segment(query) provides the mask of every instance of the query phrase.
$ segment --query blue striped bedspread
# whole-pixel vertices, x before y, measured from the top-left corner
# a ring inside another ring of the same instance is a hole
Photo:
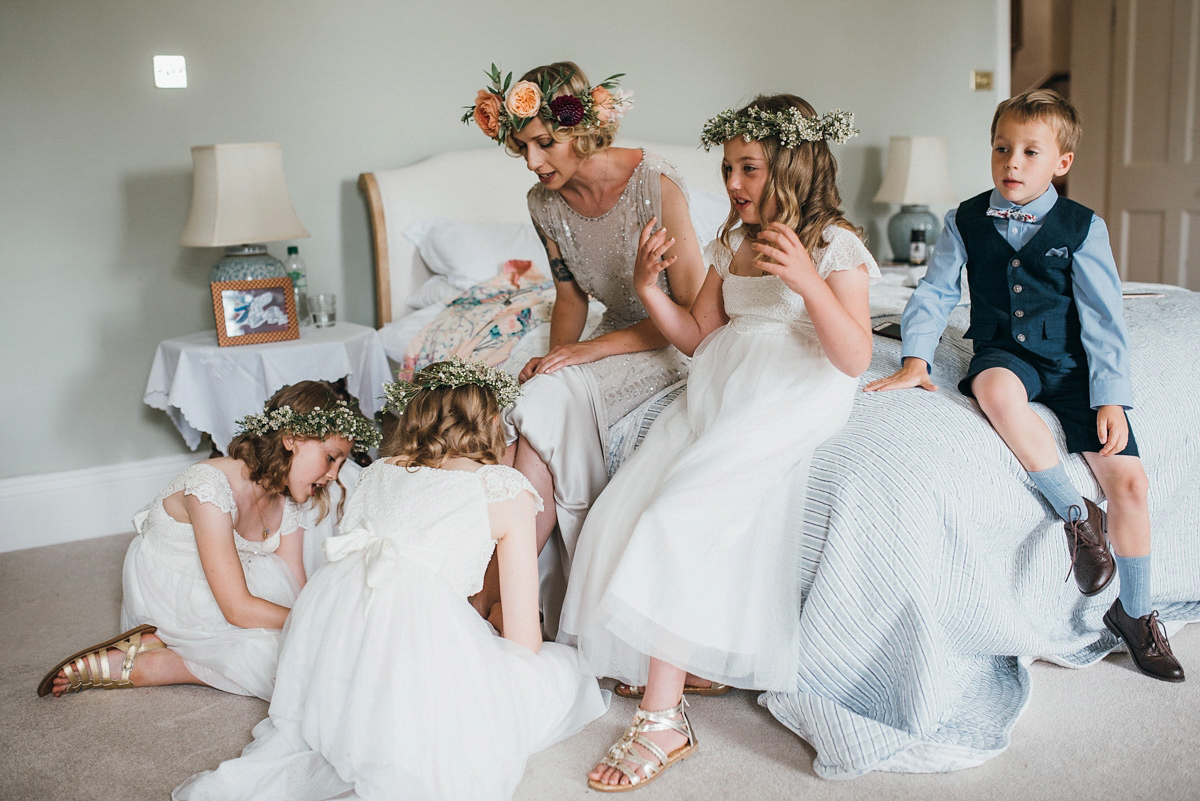
[[[794,691],[764,693],[759,700],[775,717],[816,749],[815,772],[826,778],[852,778],[871,771],[949,771],[976,765],[1002,752],[1030,695],[1029,663],[1036,658],[1079,669],[1097,661],[1118,645],[1101,620],[1117,594],[1117,581],[1091,599],[1081,596],[1072,581],[1063,526],[974,404],[955,389],[970,359],[970,342],[962,340],[968,310],[956,309],[935,358],[933,377],[940,389],[858,394],[848,425],[814,454],[806,486],[798,488],[794,522],[804,553],[796,577],[801,586],[801,664]],[[1126,299],[1137,407],[1130,414],[1150,481],[1154,594],[1163,620],[1200,620],[1200,361],[1196,357],[1200,293],[1137,284],[1127,289],[1161,290],[1165,297]],[[614,468],[630,452],[652,419],[682,388],[675,387],[650,400],[615,427],[609,444]],[[893,372],[899,361],[899,342],[876,336],[874,359],[861,384]],[[1081,456],[1063,457],[1069,476],[1085,494],[1098,499],[1100,491]],[[872,303],[876,321],[899,319],[900,304]],[[1060,425],[1046,409],[1034,405],[1059,438],[1060,452],[1065,452]]]

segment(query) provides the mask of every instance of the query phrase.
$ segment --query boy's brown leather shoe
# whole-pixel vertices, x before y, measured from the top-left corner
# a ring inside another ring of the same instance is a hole
[[[1186,678],[1179,662],[1172,653],[1165,631],[1156,611],[1139,618],[1133,618],[1126,614],[1118,597],[1104,616],[1104,623],[1109,630],[1125,642],[1138,670],[1154,678],[1171,682],[1182,682]]]
[[[1083,517],[1079,506],[1071,506],[1069,512],[1070,516],[1064,527],[1068,542],[1075,579],[1079,590],[1086,596],[1096,595],[1106,587],[1115,573],[1115,562],[1109,550],[1106,534],[1106,513],[1090,500],[1084,499],[1087,510],[1087,518]]]

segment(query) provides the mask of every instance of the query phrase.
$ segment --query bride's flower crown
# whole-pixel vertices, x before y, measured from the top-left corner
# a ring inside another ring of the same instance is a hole
[[[701,143],[705,151],[722,145],[739,134],[748,142],[776,136],[781,146],[790,149],[805,141],[829,141],[840,144],[859,134],[859,130],[853,127],[854,114],[838,109],[817,117],[805,116],[799,109],[792,107],[784,111],[772,112],[752,106],[744,111],[724,110],[706,122],[701,137]]]
[[[383,385],[386,400],[384,408],[399,416],[403,414],[415,395],[423,389],[450,388],[472,384],[491,390],[502,410],[515,402],[522,391],[516,379],[501,370],[494,368],[481,361],[467,362],[455,355],[450,360],[433,364],[414,372],[412,382],[400,380]]]
[[[301,438],[323,440],[335,434],[340,435],[351,441],[353,451],[364,452],[380,443],[381,435],[371,422],[351,408],[344,400],[337,400],[335,408],[327,410],[317,407],[306,413],[299,413],[286,405],[279,408],[245,416],[237,421],[238,429],[237,434],[250,433],[261,436],[270,431],[285,430]]]
[[[468,107],[460,121],[467,123],[473,120],[485,134],[500,144],[504,144],[509,134],[522,129],[532,118],[541,117],[550,130],[580,127],[586,129],[611,125],[632,107],[632,92],[620,89],[618,80],[624,73],[614,75],[583,93],[554,96],[574,75],[567,69],[559,69],[542,76],[538,81],[520,81],[510,87],[512,72],[502,78],[496,65],[492,63],[489,75],[491,87],[477,91],[475,104]]]

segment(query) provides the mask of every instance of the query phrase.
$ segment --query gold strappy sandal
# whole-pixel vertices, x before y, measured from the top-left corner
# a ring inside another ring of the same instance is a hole
[[[658,711],[637,710],[630,728],[610,749],[601,763],[615,768],[628,778],[630,784],[604,784],[590,778],[587,783],[591,789],[603,792],[622,792],[635,789],[653,780],[668,767],[693,753],[697,747],[697,740],[685,712],[686,700],[682,699],[679,704],[669,709]],[[654,742],[643,736],[644,732],[672,730],[684,735],[687,739],[686,743],[668,754]],[[635,745],[645,749],[657,762],[645,758],[635,749]],[[639,774],[638,767],[644,776]]]
[[[156,632],[156,626],[142,624],[107,641],[78,652],[59,663],[47,673],[39,683],[37,691],[39,697],[50,694],[55,677],[60,670],[64,671],[69,682],[66,692],[77,692],[90,688],[110,689],[127,688],[135,686],[129,678],[136,657],[143,652],[166,647],[162,642],[142,643],[142,635]],[[125,653],[119,678],[114,680],[111,676],[107,651],[113,647]]]
[[[683,691],[685,695],[689,694],[693,695],[710,697],[723,696],[733,688],[729,685],[713,682],[709,686],[685,685]],[[614,694],[621,697],[635,699],[642,699],[645,687],[623,683],[617,683],[614,688]]]

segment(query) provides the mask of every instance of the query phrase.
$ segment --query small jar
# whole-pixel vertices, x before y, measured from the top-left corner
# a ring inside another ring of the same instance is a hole
[[[926,230],[919,228],[915,228],[911,230],[910,241],[909,262],[911,266],[923,266],[927,264],[928,260],[928,252],[926,240]]]

